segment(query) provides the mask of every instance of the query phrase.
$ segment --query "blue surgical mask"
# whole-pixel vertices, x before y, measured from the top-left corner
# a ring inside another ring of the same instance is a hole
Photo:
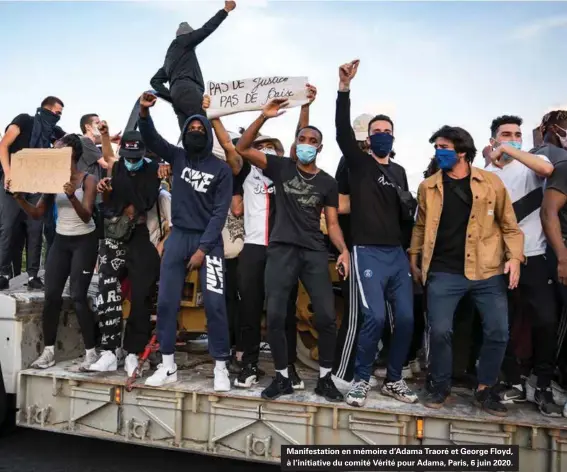
[[[144,160],[143,158],[140,159],[134,162],[130,161],[126,159],[124,160],[127,170],[132,172],[137,171],[143,166]]]
[[[317,155],[317,147],[307,144],[296,144],[296,154],[299,161],[303,164],[309,164],[314,161]]]
[[[435,152],[435,158],[437,162],[440,169],[445,170],[451,170],[455,165],[459,161],[455,150],[438,148]]]
[[[509,142],[504,142],[501,144],[505,144],[510,146],[518,150],[521,150],[522,144],[521,142],[515,141],[507,141]],[[502,155],[503,159],[503,160],[508,161],[513,159],[512,157],[505,153]]]
[[[387,133],[376,133],[370,136],[370,147],[375,156],[382,158],[388,156],[392,150],[394,138],[391,134]]]

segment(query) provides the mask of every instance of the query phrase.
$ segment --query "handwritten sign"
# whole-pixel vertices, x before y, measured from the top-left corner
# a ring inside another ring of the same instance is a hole
[[[44,193],[53,194],[62,193],[65,183],[69,182],[71,170],[71,155],[72,151],[70,147],[56,149],[24,149],[11,156],[11,180],[10,191],[14,192],[35,193]]]
[[[225,82],[208,82],[207,91],[211,98],[211,103],[206,113],[209,119],[215,118],[241,112],[259,110],[269,101],[274,98],[284,98],[289,100],[288,108],[300,106],[308,102],[306,88],[308,81],[307,77],[286,77],[275,76],[271,77],[263,77]]]

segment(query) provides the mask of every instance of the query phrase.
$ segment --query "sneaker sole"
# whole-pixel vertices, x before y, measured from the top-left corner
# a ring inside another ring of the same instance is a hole
[[[96,370],[91,367],[90,366],[88,372],[96,373],[115,372],[119,369],[118,368],[117,365],[114,365],[104,370]]]
[[[527,398],[525,399],[502,399],[498,402],[504,405],[521,404],[527,402]]]
[[[238,379],[235,379],[234,383],[234,387],[246,389],[248,389],[255,385],[259,383],[259,380],[256,376],[256,379],[249,382],[244,382],[242,383],[238,382]]]
[[[214,388],[214,391],[217,392],[227,392],[231,391],[230,385],[228,388]]]
[[[168,378],[165,382],[161,383],[158,385],[152,385],[151,383],[145,382],[145,386],[157,388],[162,387],[169,384],[175,383],[177,382],[177,378],[173,379]]]
[[[350,400],[350,402],[347,398],[346,403],[350,406],[357,407],[359,408],[364,406],[365,402],[365,400],[361,401],[355,400]]]
[[[389,391],[389,390],[382,388],[381,393],[386,396],[388,396],[406,404],[413,404],[417,402],[418,402],[418,398],[412,399],[402,396],[399,395]]]
[[[32,368],[44,370],[54,366],[55,365],[55,361],[53,361],[53,362],[46,365],[33,365],[33,364],[29,367]]]
[[[328,401],[334,403],[344,402],[344,397],[339,399],[329,397],[320,392],[316,387],[315,390],[314,390],[316,394],[324,398]]]
[[[475,399],[474,404],[479,408],[489,414],[499,417],[506,417],[508,414],[508,412],[499,412],[485,407],[479,402]]]
[[[559,418],[563,416],[562,413],[546,413],[540,410],[539,410],[542,415],[546,417],[553,418]]]
[[[270,401],[271,400],[275,400],[285,395],[290,395],[294,393],[293,388],[291,392],[282,392],[277,395],[273,397],[269,397],[265,395],[264,396],[264,392],[261,393],[261,397],[266,400]]]
[[[442,408],[444,406],[445,402],[441,402],[443,403],[424,403],[423,405],[427,408],[438,410]]]

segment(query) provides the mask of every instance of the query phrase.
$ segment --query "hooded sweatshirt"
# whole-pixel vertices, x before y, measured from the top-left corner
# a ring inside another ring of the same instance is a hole
[[[219,27],[222,22],[227,18],[228,14],[223,8],[199,29],[178,36],[172,42],[167,51],[163,67],[158,72],[152,79],[150,83],[155,90],[161,93],[163,92],[159,84],[164,83],[166,76],[170,90],[178,80],[189,80],[195,84],[201,91],[204,91],[204,81],[198,60],[194,49]]]
[[[172,193],[172,222],[174,229],[202,233],[199,248],[206,254],[217,245],[222,245],[222,232],[228,213],[232,196],[232,174],[228,165],[223,161],[217,158],[212,154],[213,142],[213,133],[210,121],[200,115],[194,115],[188,119],[183,129],[183,137],[187,132],[188,124],[195,119],[199,120],[205,127],[207,138],[207,145],[201,153],[195,154],[190,154],[183,148],[170,144],[156,131],[153,121],[150,116],[146,118],[140,117],[138,123],[140,132],[146,147],[171,165],[173,178]]]

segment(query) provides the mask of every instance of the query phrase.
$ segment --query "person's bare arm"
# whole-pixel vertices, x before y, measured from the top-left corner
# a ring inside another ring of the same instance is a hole
[[[9,148],[14,142],[20,133],[20,129],[17,125],[12,124],[8,128],[5,135],[2,138],[0,142],[0,162],[2,166],[4,173],[4,188],[9,189],[11,177],[10,157],[9,152]]]
[[[567,260],[567,249],[563,240],[559,216],[559,212],[567,203],[567,195],[555,189],[552,188],[545,191],[540,213],[541,220],[543,229],[548,242],[551,246],[559,261],[563,261]]]
[[[96,197],[98,180],[94,176],[90,175],[85,179],[83,198],[80,202],[76,197],[74,189],[69,189],[69,193],[66,193],[79,218],[85,223],[87,223],[91,220]]]
[[[117,159],[116,158],[111,143],[111,139],[109,133],[109,129],[108,125],[106,121],[102,121],[99,125],[99,130],[101,134],[101,138],[102,150],[103,157],[97,161],[102,168],[107,170],[107,175],[110,175],[112,168]]]
[[[347,195],[339,193],[339,204],[338,213],[341,214],[350,214],[350,195]]]
[[[262,113],[245,131],[236,145],[236,150],[240,156],[248,161],[253,165],[263,170],[267,169],[267,159],[264,153],[253,148],[253,143],[260,130],[267,120],[282,115],[285,111],[281,109],[284,108],[290,103],[285,99],[273,99],[264,106]]]
[[[231,210],[232,214],[236,217],[240,217],[242,216],[244,212],[243,205],[243,197],[240,195],[233,195],[231,203]]]
[[[26,200],[23,193],[15,193],[14,198],[23,211],[33,219],[37,220],[43,218],[47,210],[47,207],[53,203],[53,195],[42,195],[36,205],[33,205]]]
[[[502,167],[502,163],[500,161],[503,155],[506,154],[510,156],[514,159],[520,162],[530,169],[542,178],[549,178],[553,172],[554,168],[553,164],[538,156],[515,148],[506,144],[502,144],[490,153],[490,158],[496,167]]]
[[[309,102],[301,107],[299,119],[296,131],[296,135],[302,129],[309,125],[310,117],[310,108],[311,104],[315,101],[317,93],[317,88],[310,84],[306,84],[307,93],[307,97],[309,100]]]

